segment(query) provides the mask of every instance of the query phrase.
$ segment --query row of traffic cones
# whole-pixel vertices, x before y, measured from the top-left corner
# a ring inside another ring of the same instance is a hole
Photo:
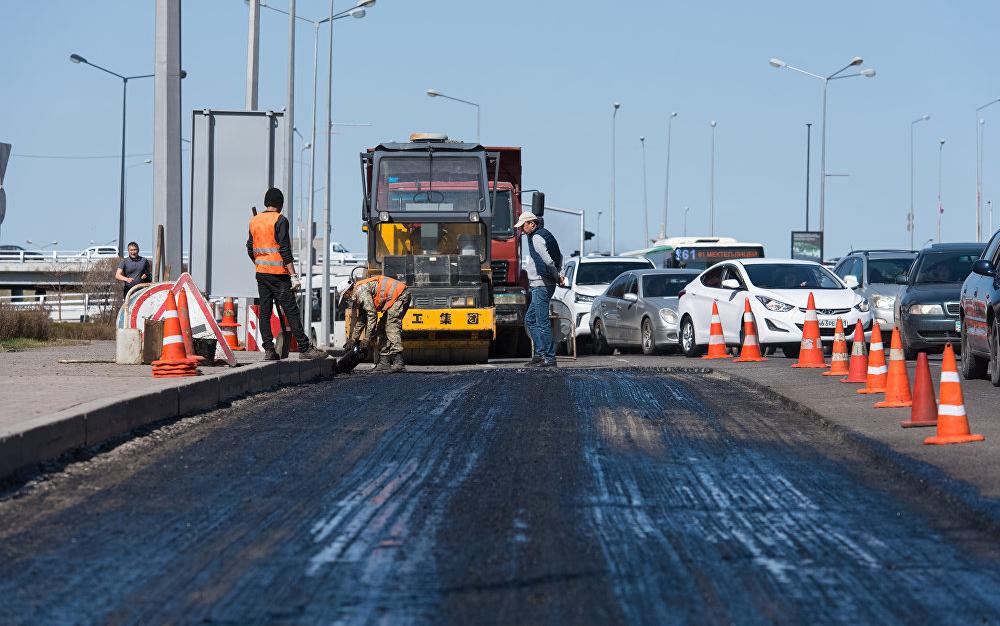
[[[925,439],[924,444],[964,443],[985,440],[984,436],[970,433],[954,352],[950,343],[946,345],[943,357],[940,387],[940,404],[935,400],[927,353],[918,354],[914,384],[911,392],[904,353],[898,328],[893,330],[887,363],[880,328],[873,324],[870,350],[866,351],[864,330],[860,320],[855,325],[852,349],[849,355],[842,319],[837,318],[830,366],[825,362],[813,295],[809,294],[799,357],[794,368],[831,368],[823,376],[842,376],[841,382],[866,385],[857,394],[884,394],[884,399],[874,404],[875,408],[911,408],[910,420],[901,422],[903,428],[937,426],[937,434]],[[743,317],[744,339],[737,362],[756,362],[766,360],[761,353],[750,301],[746,298]],[[705,359],[729,358],[717,305],[713,302],[709,347]]]
[[[195,376],[202,373],[196,368],[202,359],[194,354],[186,292],[182,287],[179,292],[176,302],[172,291],[167,291],[165,311],[161,319],[165,322],[161,358],[152,363],[152,376],[156,378]],[[178,311],[177,300],[181,305],[181,312]]]

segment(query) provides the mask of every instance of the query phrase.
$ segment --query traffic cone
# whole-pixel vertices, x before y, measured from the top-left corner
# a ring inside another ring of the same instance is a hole
[[[906,363],[901,343],[898,327],[894,327],[890,347],[885,400],[875,403],[874,408],[889,408],[908,407],[912,406],[912,401]]]
[[[226,297],[224,301],[224,305],[222,321],[218,324],[228,345],[232,350],[236,351],[243,350],[239,343],[236,329],[240,326],[238,325],[233,297]]]
[[[767,360],[761,353],[757,335],[756,326],[749,299],[746,298],[743,317],[744,339],[740,354],[738,358],[734,359],[734,362],[759,362]]]
[[[185,352],[175,300],[172,292],[168,291],[166,299],[166,308],[163,314],[164,328],[163,346],[160,359],[152,363],[152,376],[157,378],[200,375],[196,365],[197,359],[188,358]]]
[[[195,354],[193,344],[193,336],[191,327],[187,297],[185,288],[181,287],[176,299],[178,318],[184,347],[188,358],[195,358],[199,363],[205,359]]]
[[[973,442],[986,440],[983,435],[971,434],[965,408],[953,348],[949,342],[945,347],[942,361],[937,426],[937,434],[924,440],[924,444],[947,444]]]
[[[927,354],[921,351],[917,358],[912,401],[911,416],[909,421],[900,423],[903,428],[914,427],[937,426],[937,407]]]
[[[860,320],[856,322],[851,354],[849,362],[849,371],[847,377],[841,380],[842,383],[866,383],[867,377],[868,359],[864,334],[863,326]]]
[[[718,309],[717,300],[713,302],[708,351],[701,359],[716,359],[729,358],[729,354],[726,346],[724,334]]]
[[[865,394],[884,393],[886,389],[887,375],[887,369],[882,341],[880,327],[874,323],[872,331],[866,381],[866,387],[862,389],[857,390],[857,394]]]
[[[838,318],[836,322],[835,333],[831,359],[831,370],[822,373],[823,376],[841,376],[849,374],[848,353],[842,318]]]
[[[803,329],[798,362],[794,364],[792,368],[824,368],[828,367],[824,359],[814,297],[811,291],[807,301],[807,307]]]

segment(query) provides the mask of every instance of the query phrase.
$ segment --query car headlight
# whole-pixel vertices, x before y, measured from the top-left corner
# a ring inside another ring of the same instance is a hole
[[[883,295],[874,295],[871,300],[873,306],[878,309],[893,309],[895,302],[895,297]]]
[[[854,308],[855,308],[861,312],[868,312],[870,309],[869,303],[867,299],[862,298],[860,302],[856,304]]]
[[[591,303],[595,300],[595,296],[588,295],[577,293],[574,296],[574,302],[579,303]]]
[[[908,312],[913,315],[943,315],[943,309],[941,305],[937,304],[915,304],[908,307]]]
[[[672,309],[668,308],[664,308],[659,310],[659,315],[661,319],[665,324],[674,325],[678,323],[678,318],[677,313]]]
[[[792,310],[795,306],[767,297],[759,295],[755,297],[769,310],[775,312],[786,312]]]

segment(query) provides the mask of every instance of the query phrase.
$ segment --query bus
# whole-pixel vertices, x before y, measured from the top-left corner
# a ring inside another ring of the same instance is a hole
[[[765,256],[764,248],[761,244],[742,242],[730,237],[672,237],[656,241],[652,247],[623,253],[627,256],[648,257],[657,267],[666,268],[706,269],[717,262],[734,259],[761,258]]]

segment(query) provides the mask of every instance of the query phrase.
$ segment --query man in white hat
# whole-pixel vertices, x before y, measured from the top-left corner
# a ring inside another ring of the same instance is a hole
[[[532,339],[534,350],[532,358],[526,365],[532,367],[556,367],[556,354],[549,315],[549,304],[557,286],[565,284],[565,278],[561,275],[562,255],[555,237],[541,225],[541,219],[531,212],[527,211],[521,214],[515,226],[526,236],[530,262],[525,265],[529,284],[531,300],[525,316],[525,326]]]

